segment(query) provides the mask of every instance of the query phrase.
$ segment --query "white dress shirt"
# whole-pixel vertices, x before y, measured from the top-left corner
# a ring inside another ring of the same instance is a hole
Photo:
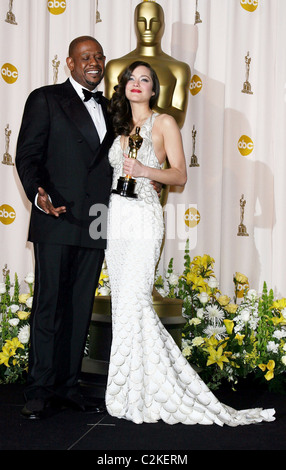
[[[72,85],[79,96],[82,100],[88,111],[94,123],[98,133],[101,143],[106,133],[106,126],[101,105],[93,99],[87,100],[89,101],[84,102],[84,95],[82,90],[82,86],[70,76],[69,78]],[[93,90],[88,90],[94,93],[97,89],[96,88]]]

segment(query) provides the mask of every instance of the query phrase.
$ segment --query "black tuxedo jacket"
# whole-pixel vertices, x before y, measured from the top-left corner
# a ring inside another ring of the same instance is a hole
[[[98,212],[96,216],[89,216],[90,208],[95,204],[99,204],[103,208],[108,207],[112,177],[112,170],[108,161],[108,152],[114,138],[111,126],[107,114],[107,100],[103,97],[102,102],[103,112],[106,120],[107,132],[104,140],[101,144],[93,122],[87,110],[71,84],[69,80],[62,84],[46,86],[33,91],[28,97],[25,107],[17,144],[16,159],[16,166],[27,197],[32,203],[32,207],[28,240],[35,242],[41,242],[99,248],[106,248],[106,232],[105,225],[106,213]],[[46,214],[37,208],[34,203],[35,197],[38,191],[38,187],[43,187],[50,196],[54,207],[65,205],[68,211],[57,218]],[[92,238],[89,232],[90,224],[97,217],[98,223],[98,234]]]

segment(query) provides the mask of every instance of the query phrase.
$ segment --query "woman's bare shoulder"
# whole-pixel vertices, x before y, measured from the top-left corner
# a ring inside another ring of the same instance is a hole
[[[164,128],[169,128],[174,126],[177,127],[177,124],[175,119],[170,115],[166,113],[162,113],[164,114],[158,114],[156,117],[155,122],[160,126],[164,126]]]

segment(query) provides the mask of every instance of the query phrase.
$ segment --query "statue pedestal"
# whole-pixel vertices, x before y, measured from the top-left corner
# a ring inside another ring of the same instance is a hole
[[[82,384],[94,385],[96,392],[97,396],[104,396],[104,393],[108,371],[112,335],[111,312],[111,300],[110,296],[95,296],[93,311],[90,327],[89,352],[89,356],[83,358],[82,365],[82,376],[81,380]],[[181,340],[182,328],[186,321],[182,316],[182,307],[183,301],[180,299],[164,298],[158,295],[153,295],[153,306],[160,319],[167,330],[171,335],[178,346],[181,347]]]

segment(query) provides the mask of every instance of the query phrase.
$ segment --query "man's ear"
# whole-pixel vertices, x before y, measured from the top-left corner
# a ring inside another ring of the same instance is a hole
[[[74,62],[72,58],[71,57],[67,57],[66,62],[67,65],[70,71],[72,72],[74,68]]]

